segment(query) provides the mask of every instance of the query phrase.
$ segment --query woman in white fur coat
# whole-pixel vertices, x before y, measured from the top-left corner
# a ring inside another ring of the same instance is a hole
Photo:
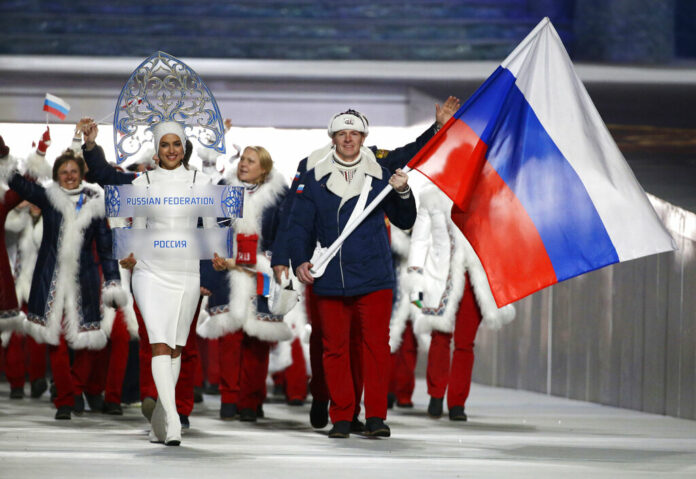
[[[469,392],[474,361],[474,340],[481,321],[491,328],[497,328],[513,319],[515,314],[514,307],[510,305],[499,309],[494,301],[485,272],[472,247],[451,219],[452,201],[434,185],[427,185],[420,194],[420,203],[416,222],[413,228],[409,258],[409,281],[411,285],[411,300],[423,304],[415,328],[417,333],[432,331],[426,376],[430,401],[427,413],[432,417],[439,418],[443,411],[443,399],[446,392],[450,420],[466,421],[465,404]],[[454,335],[454,350],[450,362],[450,343]]]
[[[271,313],[267,303],[268,287],[273,274],[270,263],[270,251],[277,231],[279,206],[288,190],[285,180],[273,166],[273,161],[267,150],[259,146],[251,146],[244,149],[236,168],[225,179],[226,184],[245,187],[243,217],[233,221],[235,257],[228,259],[217,257],[212,262],[217,272],[228,270],[221,279],[213,273],[202,275],[202,285],[213,293],[208,300],[209,319],[198,329],[205,337],[219,338],[221,407],[220,414],[222,419],[233,419],[239,413],[241,421],[255,421],[260,412],[265,395],[265,384],[269,363],[269,354],[271,342],[291,340],[292,332],[282,317]]]
[[[105,219],[105,206],[100,191],[81,182],[85,172],[85,162],[71,150],[67,150],[53,162],[53,184],[45,188],[26,179],[15,171],[13,165],[1,165],[9,186],[27,200],[41,208],[44,226],[28,303],[28,313],[24,323],[25,331],[40,342],[48,343],[57,396],[54,402],[57,408],[56,419],[70,419],[77,397],[81,398],[85,378],[72,377],[67,347],[77,350],[75,362],[79,362],[85,349],[101,349],[106,345],[107,335],[101,326],[103,304],[121,305],[125,303],[125,294],[121,288],[117,262],[111,256],[111,234]],[[102,294],[95,286],[101,284],[98,266],[93,257],[93,244],[96,248],[105,280]]]

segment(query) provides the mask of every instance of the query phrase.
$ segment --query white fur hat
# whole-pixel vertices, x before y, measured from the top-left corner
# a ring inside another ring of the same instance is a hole
[[[343,130],[353,130],[361,132],[366,136],[369,134],[369,123],[366,117],[359,112],[351,109],[344,112],[336,114],[329,123],[328,128],[328,134],[331,138],[337,132]]]
[[[156,152],[158,150],[161,138],[168,134],[174,134],[180,138],[185,151],[186,149],[186,140],[187,138],[184,127],[181,123],[174,121],[161,121],[151,127],[154,139],[154,147]]]

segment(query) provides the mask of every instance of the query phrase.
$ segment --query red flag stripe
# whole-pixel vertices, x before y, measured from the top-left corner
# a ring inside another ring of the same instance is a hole
[[[556,274],[537,229],[519,200],[489,163],[486,160],[472,196],[471,201],[465,211],[460,210],[455,204],[452,211],[452,219],[470,242],[480,258],[486,258],[486,271],[497,305],[502,306],[557,282]]]

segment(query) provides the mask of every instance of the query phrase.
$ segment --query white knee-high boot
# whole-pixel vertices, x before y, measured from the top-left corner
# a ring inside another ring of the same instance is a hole
[[[153,356],[151,365],[153,378],[158,392],[158,402],[160,402],[165,414],[166,430],[166,434],[164,440],[165,444],[172,445],[178,445],[181,440],[181,423],[176,409],[175,396],[175,386],[172,368],[172,360],[171,356],[165,355]],[[153,430],[158,433],[155,427],[153,423]],[[160,434],[156,434],[161,440]]]
[[[178,378],[180,373],[182,356],[180,354],[177,358],[172,357],[171,360],[171,368],[173,379],[175,388],[178,381]]]

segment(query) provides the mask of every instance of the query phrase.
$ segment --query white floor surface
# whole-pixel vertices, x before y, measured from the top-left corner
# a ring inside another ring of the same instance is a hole
[[[427,398],[424,381],[419,380],[414,398],[415,408],[390,410],[388,421],[393,433],[390,439],[368,439],[357,435],[345,440],[327,438],[327,429],[315,432],[308,423],[309,404],[294,408],[281,403],[264,404],[266,418],[256,423],[224,422],[218,418],[219,396],[206,396],[203,404],[197,404],[180,448],[151,444],[147,440],[148,425],[137,407],[126,409],[123,417],[114,417],[88,412],[69,421],[56,421],[46,395],[41,400],[8,400],[8,383],[0,383],[0,478],[183,478],[200,479],[212,477],[270,478],[398,478],[513,477],[517,478],[636,477],[696,477],[696,421],[682,420],[520,391],[474,385],[467,405],[468,423],[453,423],[445,417],[436,421],[425,416]]]

